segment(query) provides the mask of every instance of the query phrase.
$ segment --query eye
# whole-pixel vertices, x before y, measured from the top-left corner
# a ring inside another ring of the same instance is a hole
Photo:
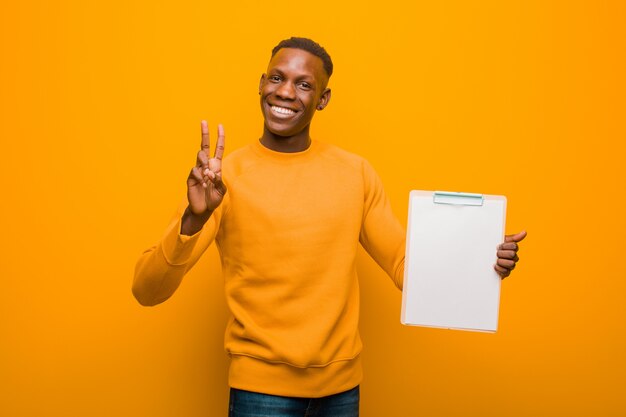
[[[273,75],[268,78],[269,81],[275,83],[280,82],[281,79],[280,78],[278,75]]]
[[[306,90],[310,90],[312,88],[311,84],[310,84],[307,82],[301,82],[300,85],[301,88]]]

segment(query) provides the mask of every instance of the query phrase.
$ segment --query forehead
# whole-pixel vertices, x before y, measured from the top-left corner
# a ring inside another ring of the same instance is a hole
[[[293,48],[281,48],[272,58],[269,63],[267,71],[269,73],[275,69],[288,74],[296,76],[303,76],[307,75],[313,77],[318,80],[323,80],[327,77],[323,65],[323,61],[318,57],[304,50]]]

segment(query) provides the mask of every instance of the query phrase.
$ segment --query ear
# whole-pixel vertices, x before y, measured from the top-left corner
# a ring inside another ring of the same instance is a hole
[[[262,88],[267,78],[266,74],[264,73],[260,76],[259,87],[258,92],[260,96],[261,94]]]
[[[331,96],[331,90],[330,88],[326,88],[322,94],[320,98],[317,107],[316,105],[317,110],[323,110],[328,104],[330,100]]]

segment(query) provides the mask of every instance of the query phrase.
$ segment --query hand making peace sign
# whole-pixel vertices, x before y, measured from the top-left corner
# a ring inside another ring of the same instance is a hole
[[[201,123],[201,149],[197,155],[196,165],[192,168],[187,180],[187,193],[189,208],[194,215],[200,215],[210,213],[220,205],[227,190],[225,185],[222,180],[221,171],[222,159],[225,146],[225,140],[224,129],[221,123],[218,127],[218,138],[214,156],[210,158],[210,146],[208,126],[207,122],[203,120]]]

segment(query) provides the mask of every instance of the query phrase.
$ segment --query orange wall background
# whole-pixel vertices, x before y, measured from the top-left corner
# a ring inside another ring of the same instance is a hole
[[[221,344],[227,316],[216,250],[212,247],[171,300],[155,308],[141,308],[129,292],[135,262],[142,250],[158,240],[185,191],[185,179],[199,145],[199,120],[207,118],[213,133],[218,122],[226,125],[227,153],[260,137],[262,122],[256,90],[274,44],[290,35],[309,36],[328,48],[336,66],[331,104],[314,121],[313,136],[367,157],[381,175],[397,216],[405,223],[410,189],[439,189],[507,195],[508,201],[507,232],[528,229],[517,271],[503,283],[499,330],[495,335],[401,326],[399,322],[401,294],[364,252],[360,258],[365,378],[362,387],[362,416],[626,416],[626,276],[624,269],[626,150],[626,7],[623,1],[484,1],[474,2],[324,1],[305,3],[176,1],[89,2],[67,0],[4,2],[0,7],[1,268],[0,315],[0,416],[226,416],[228,361]]]

